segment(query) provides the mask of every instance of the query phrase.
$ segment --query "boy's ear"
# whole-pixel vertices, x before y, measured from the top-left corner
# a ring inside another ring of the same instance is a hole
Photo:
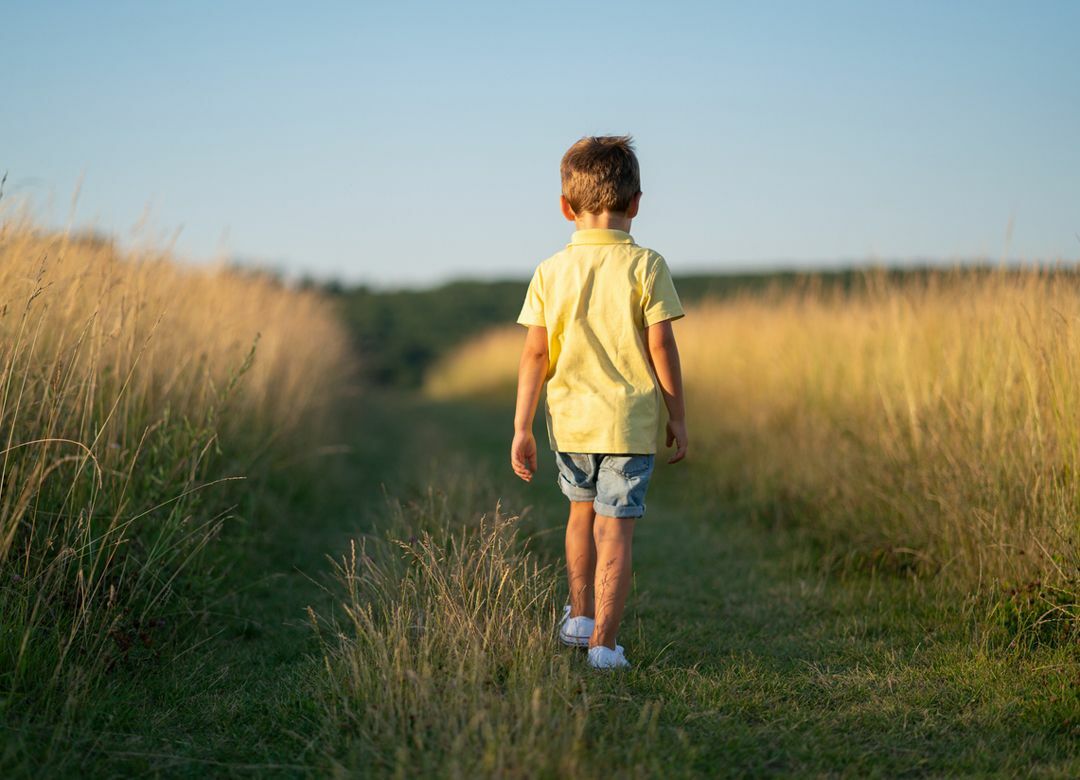
[[[638,213],[640,201],[643,193],[639,190],[633,197],[626,212],[626,218],[632,219],[636,217]]]
[[[570,204],[564,195],[560,195],[560,206],[561,212],[566,219],[572,222],[576,220],[576,216]]]

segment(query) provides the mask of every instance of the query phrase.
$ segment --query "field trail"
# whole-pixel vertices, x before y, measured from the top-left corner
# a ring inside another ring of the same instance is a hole
[[[604,743],[605,726],[638,718],[645,702],[659,704],[658,733],[664,756],[700,773],[853,771],[860,774],[951,771],[1023,773],[1035,769],[1069,775],[1078,768],[1076,742],[1079,713],[1074,663],[1066,651],[1041,650],[1021,659],[995,646],[983,647],[958,598],[951,606],[928,596],[921,584],[904,578],[854,574],[843,578],[819,570],[814,555],[796,532],[774,529],[738,516],[703,488],[704,464],[657,468],[645,518],[636,528],[634,548],[635,583],[620,638],[637,670],[613,689],[610,706],[596,711],[593,738]],[[555,466],[542,450],[538,476],[529,487],[515,481],[505,461],[511,410],[461,404],[430,408],[441,421],[437,445],[470,452],[468,458],[498,484],[506,505],[541,514],[547,552],[558,557],[566,506],[554,483]]]
[[[822,773],[880,774],[962,772],[1074,774],[1077,768],[1075,732],[1060,699],[1071,694],[1070,666],[1049,651],[1023,659],[980,651],[960,612],[943,611],[907,580],[817,575],[797,537],[742,520],[701,489],[701,473],[692,465],[659,469],[634,545],[635,583],[620,638],[635,669],[600,682],[587,733],[598,755],[610,753],[617,774],[632,768],[618,765],[625,724],[639,721],[644,707],[655,717],[655,765],[675,774]],[[155,769],[197,776],[209,767],[221,774],[281,773],[294,776],[323,775],[334,739],[312,701],[312,680],[321,673],[321,654],[305,619],[305,607],[329,610],[326,555],[341,555],[350,536],[370,529],[385,512],[385,493],[407,499],[446,479],[486,482],[512,512],[526,507],[541,532],[533,543],[543,556],[558,556],[566,506],[554,483],[555,465],[542,457],[538,478],[529,486],[515,480],[506,462],[510,411],[501,405],[439,404],[408,399],[367,398],[341,430],[353,447],[339,490],[328,495],[301,496],[268,522],[249,556],[233,571],[234,594],[221,606],[223,631],[152,679],[141,691],[160,702],[157,719],[115,724],[103,733],[98,748],[116,767]]]

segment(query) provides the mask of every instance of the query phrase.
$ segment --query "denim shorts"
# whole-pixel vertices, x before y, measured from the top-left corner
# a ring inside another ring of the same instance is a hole
[[[655,456],[651,454],[608,454],[556,452],[559,487],[570,501],[592,501],[597,514],[618,518],[636,518],[645,514],[645,496],[654,465]]]

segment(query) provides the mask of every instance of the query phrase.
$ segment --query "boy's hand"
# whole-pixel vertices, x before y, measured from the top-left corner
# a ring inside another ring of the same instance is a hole
[[[669,447],[676,445],[677,449],[673,457],[667,462],[670,464],[676,463],[684,459],[686,455],[688,446],[688,441],[687,430],[685,421],[674,422],[669,420],[667,424],[666,445]]]
[[[511,449],[511,461],[514,472],[526,482],[530,482],[537,467],[537,455],[535,438],[530,431],[520,431],[515,434]]]

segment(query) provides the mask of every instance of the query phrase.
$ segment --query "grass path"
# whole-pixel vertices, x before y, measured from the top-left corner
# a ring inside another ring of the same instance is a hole
[[[947,609],[908,580],[818,576],[797,535],[749,524],[701,490],[701,471],[661,468],[635,542],[636,583],[620,640],[636,667],[629,674],[590,679],[597,695],[588,735],[598,761],[627,774],[625,741],[641,718],[652,721],[658,750],[639,768],[674,775],[791,774],[895,775],[952,773],[1080,776],[1080,681],[1075,647],[1021,655],[978,640],[961,603]],[[341,430],[355,451],[339,463],[345,473],[327,478],[338,490],[309,492],[299,484],[275,515],[266,519],[228,579],[232,592],[216,607],[220,632],[164,670],[152,672],[137,686],[121,684],[95,724],[93,774],[140,773],[170,776],[323,775],[335,746],[311,698],[311,681],[319,672],[318,649],[304,619],[305,606],[327,607],[318,583],[328,569],[324,556],[341,554],[348,536],[369,528],[384,507],[381,488],[406,498],[423,490],[428,480],[466,469],[495,485],[511,510],[529,505],[534,524],[552,530],[536,539],[545,554],[558,554],[564,511],[549,457],[533,485],[516,484],[504,462],[510,414],[502,405],[432,405],[407,400],[371,399]]]
[[[1023,656],[979,639],[961,602],[948,607],[908,579],[816,575],[812,558],[796,534],[761,527],[736,516],[698,487],[703,464],[697,473],[681,467],[658,469],[645,520],[639,523],[635,541],[635,585],[620,640],[637,669],[610,687],[607,704],[597,708],[590,736],[617,766],[625,724],[637,721],[647,701],[653,705],[665,774],[842,773],[854,776],[959,773],[1080,777],[1080,669],[1075,648],[1037,651]],[[452,428],[475,431],[470,437],[488,470],[510,472],[504,465],[507,411],[471,413],[465,406]],[[566,510],[554,484],[554,464],[541,460],[541,474],[530,489],[513,488],[514,500],[529,499],[557,525]],[[487,419],[498,421],[487,434]]]

